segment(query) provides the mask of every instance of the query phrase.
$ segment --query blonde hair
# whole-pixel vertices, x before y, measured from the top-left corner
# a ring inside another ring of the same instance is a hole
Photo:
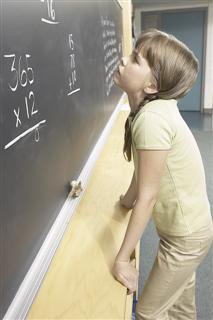
[[[133,113],[131,111],[125,123],[125,128],[123,154],[127,161],[131,161],[131,147],[132,143],[131,128],[131,123],[140,109],[147,103],[153,100],[160,99],[179,99],[187,94],[195,83],[199,69],[199,62],[192,51],[182,42],[172,35],[156,29],[146,29],[138,38],[135,44],[135,49],[141,52],[142,56],[146,59],[151,71],[152,77],[152,81],[158,91],[156,94],[146,94],[144,98]]]

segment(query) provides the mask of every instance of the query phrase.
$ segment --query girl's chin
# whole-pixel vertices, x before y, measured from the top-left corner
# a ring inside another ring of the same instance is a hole
[[[125,92],[126,92],[123,86],[122,87],[122,82],[120,82],[119,76],[121,75],[117,72],[116,71],[113,75],[113,80],[115,85],[119,87],[119,88]]]
[[[114,73],[113,75],[113,79],[114,83],[122,89],[119,82],[119,74],[118,73]]]

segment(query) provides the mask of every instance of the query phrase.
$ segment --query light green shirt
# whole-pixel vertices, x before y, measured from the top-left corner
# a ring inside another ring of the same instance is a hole
[[[156,203],[153,209],[152,217],[157,228],[164,233],[172,235],[186,235],[191,233],[208,224],[212,225],[212,219],[210,209],[210,205],[207,194],[206,186],[205,173],[201,156],[197,143],[191,131],[179,112],[177,104],[177,100],[172,99],[168,100],[159,99],[150,102],[141,108],[131,124],[132,136],[132,151],[135,169],[135,176],[137,181],[138,159],[136,149],[170,150],[166,162],[165,170],[162,177]]]

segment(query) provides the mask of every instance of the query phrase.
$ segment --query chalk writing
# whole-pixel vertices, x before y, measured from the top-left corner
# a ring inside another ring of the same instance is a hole
[[[115,25],[113,21],[109,20],[107,16],[105,17],[101,16],[102,34],[103,45],[104,53],[104,59],[105,79],[105,83],[106,95],[108,96],[114,84],[113,78],[112,76],[119,63],[119,58],[118,53],[121,51],[118,51],[118,46],[116,36]],[[120,45],[119,48],[120,50]]]
[[[41,18],[41,22],[42,21],[49,24],[56,24],[60,23],[54,20],[56,19],[55,10],[53,8],[53,0],[46,0],[46,4],[47,12],[48,19],[44,18]],[[45,3],[45,0],[39,0],[44,3]]]
[[[35,96],[33,91],[31,87],[34,82],[34,73],[33,68],[28,64],[30,64],[29,60],[31,56],[28,52],[22,56],[18,57],[17,58],[16,54],[4,54],[4,58],[12,59],[10,71],[11,71],[11,81],[9,81],[8,85],[13,95],[20,87],[25,87],[29,88],[28,96],[24,96],[24,104],[25,108],[20,106],[16,106],[13,110],[13,118],[15,122],[15,127],[21,130],[23,122],[26,122],[26,118],[29,119],[33,117],[34,115],[38,113],[38,109],[35,106]],[[30,132],[35,129],[35,139],[38,143],[39,139],[39,133],[38,129],[41,124],[46,122],[46,120],[42,120],[31,128],[27,130],[20,134],[7,144],[4,148],[6,149],[16,143],[19,139],[23,137]],[[26,67],[22,67],[22,63],[26,63]],[[18,64],[16,68],[16,62],[18,59]]]
[[[76,84],[77,80],[76,73],[75,54],[76,56],[75,50],[75,46],[72,33],[71,35],[70,33],[68,36],[68,41],[69,49],[71,50],[70,59],[70,69],[71,75],[68,79],[68,81],[69,91],[67,95],[71,95],[81,90],[79,89],[81,88],[76,88]]]

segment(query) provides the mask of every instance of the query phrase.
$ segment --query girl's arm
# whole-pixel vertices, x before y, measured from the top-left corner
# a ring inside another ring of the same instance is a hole
[[[137,200],[132,212],[127,228],[125,236],[121,247],[114,262],[123,261],[129,262],[130,257],[142,235],[145,228],[152,214],[152,211],[156,200],[160,185],[161,178],[163,174],[166,164],[166,160],[169,150],[143,150],[137,149],[139,162],[137,184]]]
[[[130,294],[137,290],[138,284],[139,271],[132,265],[130,261],[130,257],[146,226],[152,213],[152,209],[155,201],[149,201],[145,199],[143,200],[137,201],[130,218],[129,222],[123,243],[119,252],[115,260],[112,270],[113,275],[118,281],[129,289],[127,294]]]
[[[129,187],[125,195],[121,195],[120,200],[121,204],[128,208],[132,208],[135,202],[137,195],[137,188],[135,176],[135,172],[134,170],[131,182]]]
[[[124,262],[128,262],[130,261],[130,257],[136,246],[141,237],[152,214],[153,207],[155,203],[156,199],[145,199],[143,200],[137,201],[132,211],[123,242],[119,252],[115,260],[115,262],[119,262],[123,261]]]

